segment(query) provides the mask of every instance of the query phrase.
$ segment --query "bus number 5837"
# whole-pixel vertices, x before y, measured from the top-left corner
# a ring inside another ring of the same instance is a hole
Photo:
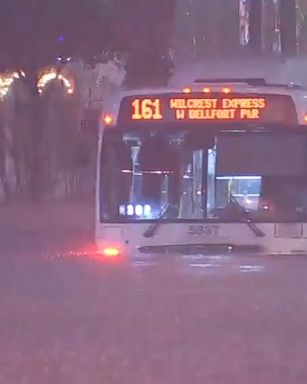
[[[203,236],[201,235],[208,236],[216,236],[218,235],[218,231],[219,229],[217,225],[190,225],[188,228],[188,233],[189,235],[198,236]]]

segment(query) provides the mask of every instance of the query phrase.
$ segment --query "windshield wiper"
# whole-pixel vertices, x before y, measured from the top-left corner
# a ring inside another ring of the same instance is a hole
[[[258,237],[265,237],[265,233],[253,222],[251,220],[248,216],[248,212],[239,204],[232,194],[230,194],[230,200],[233,205],[237,210],[237,211],[245,220],[243,221],[254,234]],[[172,204],[168,203],[161,210],[155,222],[150,225],[142,235],[146,238],[153,238],[157,230],[160,226],[172,207]]]
[[[171,207],[171,206],[170,202],[163,207],[159,213],[157,220],[149,226],[145,232],[144,231],[143,236],[146,238],[150,238],[154,237],[155,233],[162,223],[164,219],[168,213]]]
[[[228,195],[230,196],[230,200],[233,205],[237,210],[240,215],[245,218],[244,222],[253,233],[258,237],[265,237],[265,233],[254,223],[248,215],[248,212],[242,207],[231,193]]]

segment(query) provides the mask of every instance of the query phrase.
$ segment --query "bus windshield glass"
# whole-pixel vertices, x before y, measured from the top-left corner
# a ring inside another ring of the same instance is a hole
[[[207,125],[205,132],[202,124],[192,128],[188,125],[178,127],[174,126],[156,127],[141,129],[119,129],[115,127],[105,131],[102,148],[100,184],[100,216],[102,222],[133,222],[161,220],[177,221],[202,220],[241,221],[247,218],[256,222],[287,221],[304,221],[307,216],[307,146],[306,135],[294,127],[292,131],[263,126],[251,131],[241,126],[225,130]]]

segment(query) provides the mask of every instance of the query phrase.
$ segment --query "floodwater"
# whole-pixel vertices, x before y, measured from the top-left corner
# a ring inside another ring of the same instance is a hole
[[[307,383],[307,371],[305,360],[307,349],[307,261],[306,257],[222,256],[169,256],[135,262],[129,265],[105,264],[102,260],[85,255],[47,253],[24,257],[11,255],[3,259],[0,271],[0,298],[1,302],[0,325],[0,384],[46,384],[157,383],[209,383],[228,384]]]

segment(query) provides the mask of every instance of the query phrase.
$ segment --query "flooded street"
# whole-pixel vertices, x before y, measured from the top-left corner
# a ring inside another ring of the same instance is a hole
[[[70,255],[53,257],[51,253],[46,257],[8,258],[3,262],[0,273],[1,314],[0,319],[0,382],[8,384],[91,383],[205,383],[305,383],[307,375],[305,357],[307,350],[306,322],[307,314],[306,282],[307,259],[303,257],[254,257],[248,256],[180,257],[135,263],[128,266],[106,265],[100,260],[86,256],[78,257]]]

